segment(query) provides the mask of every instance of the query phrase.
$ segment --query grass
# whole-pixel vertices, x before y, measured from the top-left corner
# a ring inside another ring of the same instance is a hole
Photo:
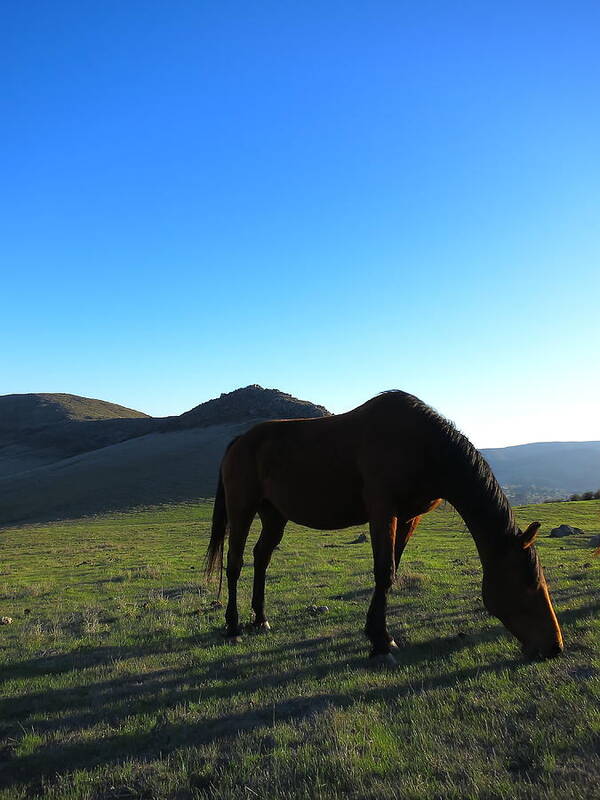
[[[247,637],[235,648],[221,638],[223,611],[201,574],[211,506],[182,505],[69,522],[5,529],[0,543],[0,614],[14,619],[0,631],[0,798],[174,798],[389,798],[410,799],[597,798],[600,781],[600,625],[597,596],[600,560],[592,557],[588,537],[600,531],[600,501],[518,508],[521,524],[540,518],[546,530],[562,522],[585,529],[587,536],[540,540],[539,547],[568,648],[560,659],[535,664],[522,661],[516,642],[484,612],[480,597],[480,569],[474,546],[457,514],[441,509],[425,519],[405,553],[399,585],[391,597],[389,627],[404,643],[396,672],[371,670],[362,631],[372,581],[369,543],[355,541],[360,530],[321,533],[290,525],[268,573],[267,601],[273,634]],[[243,570],[240,591],[242,617],[248,620],[252,569]],[[327,606],[328,611],[315,615],[312,606]]]

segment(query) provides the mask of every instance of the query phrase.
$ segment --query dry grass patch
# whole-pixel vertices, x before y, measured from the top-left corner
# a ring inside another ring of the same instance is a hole
[[[12,585],[5,582],[0,589],[0,600],[21,600],[40,597],[49,593],[52,587],[50,582],[44,581]]]
[[[397,579],[397,587],[403,590],[417,592],[421,590],[428,577],[422,573],[412,572],[401,572]]]

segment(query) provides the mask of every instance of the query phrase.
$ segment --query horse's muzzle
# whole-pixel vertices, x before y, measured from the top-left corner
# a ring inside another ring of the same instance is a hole
[[[522,650],[525,657],[530,660],[543,660],[556,657],[562,652],[564,648],[562,643],[556,642],[548,648],[530,647],[523,646]]]

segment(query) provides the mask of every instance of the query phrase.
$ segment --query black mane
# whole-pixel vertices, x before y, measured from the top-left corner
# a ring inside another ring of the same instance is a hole
[[[525,582],[533,588],[538,587],[543,579],[543,570],[537,553],[534,547],[531,546],[525,549],[525,562],[524,566],[525,576]]]
[[[399,390],[390,390],[381,394],[386,395],[395,395],[427,420],[435,432],[436,439],[440,444],[440,461],[448,477],[452,480],[468,479],[469,485],[470,503],[474,511],[501,523],[507,536],[512,537],[517,534],[518,530],[510,503],[487,462],[466,436],[459,431],[453,422],[444,417],[417,397]]]

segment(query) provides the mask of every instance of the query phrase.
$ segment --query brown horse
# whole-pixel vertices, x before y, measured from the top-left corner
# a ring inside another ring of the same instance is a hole
[[[374,562],[375,589],[367,615],[365,632],[372,644],[371,655],[395,664],[391,651],[396,645],[386,626],[387,593],[391,587],[405,547],[422,514],[434,509],[445,498],[455,507],[464,520],[476,544],[483,569],[483,598],[486,608],[516,636],[528,657],[557,655],[563,648],[560,628],[552,606],[543,572],[533,545],[540,523],[532,523],[524,532],[517,528],[509,503],[486,462],[470,442],[452,424],[414,396],[396,390],[379,395],[349,413],[313,419],[285,420],[261,423],[232,442],[223,458],[213,514],[211,538],[207,554],[207,574],[222,566],[224,541],[229,528],[230,536],[226,571],[229,595],[226,613],[227,635],[236,639],[240,634],[236,593],[249,526],[258,512],[263,528],[254,550],[254,579],[252,601],[255,628],[269,630],[264,608],[265,574],[274,548],[280,543],[287,520],[316,529],[336,529],[369,523]]]

